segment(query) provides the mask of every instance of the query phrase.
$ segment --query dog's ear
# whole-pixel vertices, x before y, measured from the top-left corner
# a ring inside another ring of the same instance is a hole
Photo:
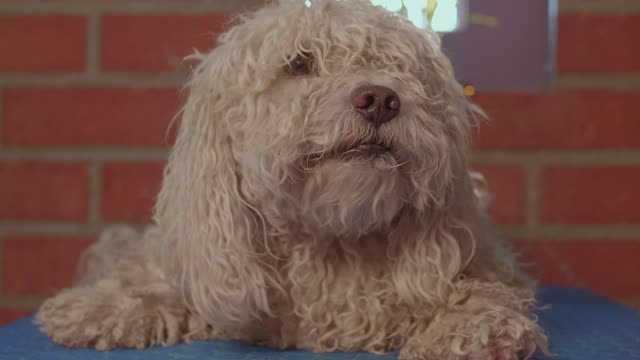
[[[451,285],[461,276],[469,275],[491,281],[498,280],[511,283],[523,283],[514,265],[515,261],[503,245],[492,233],[485,212],[489,200],[488,193],[477,174],[469,171],[469,133],[476,119],[485,117],[483,111],[471,103],[455,77],[451,63],[441,50],[439,41],[433,33],[427,31],[422,46],[430,54],[429,60],[422,63],[424,73],[430,75],[423,84],[432,101],[429,105],[436,109],[440,122],[434,128],[439,131],[432,153],[437,155],[433,172],[430,177],[429,202],[415,214],[405,214],[395,232],[390,235],[392,244],[398,244],[394,255],[398,258],[393,273],[395,282],[402,285],[400,295],[408,302],[426,298],[435,304],[447,298]],[[434,276],[416,276],[424,273],[425,266],[430,269],[426,272]]]
[[[237,75],[237,55],[226,46],[220,46],[207,54],[198,56],[200,61],[188,84],[188,98],[180,113],[180,128],[165,171],[162,187],[156,203],[155,218],[161,233],[162,262],[170,276],[175,276],[175,280],[192,309],[211,323],[239,324],[269,312],[266,289],[269,281],[266,267],[259,262],[257,242],[262,240],[261,216],[244,200],[241,188],[240,170],[232,150],[233,132],[241,115],[241,99],[227,94],[227,85],[235,85],[233,77]]]
[[[511,263],[510,259],[492,261],[502,265],[505,270],[490,268],[487,261],[497,259],[484,215],[488,195],[482,192],[477,183],[477,177],[469,172],[469,134],[476,116],[482,116],[482,112],[470,103],[461,86],[456,80],[451,63],[442,51],[436,34],[426,31],[422,37],[416,37],[416,47],[424,52],[428,60],[421,63],[423,74],[428,74],[423,80],[423,87],[429,99],[430,112],[438,121],[431,125],[432,141],[429,153],[433,157],[429,176],[422,177],[430,184],[421,187],[423,191],[414,197],[416,213],[406,212],[395,230],[390,236],[392,244],[398,244],[394,255],[398,258],[393,272],[396,284],[403,284],[400,293],[408,302],[426,298],[437,303],[447,296],[449,286],[461,275],[472,271],[475,275],[488,277],[495,273],[507,273]],[[417,276],[425,273],[425,267],[430,268],[426,272],[434,276]]]

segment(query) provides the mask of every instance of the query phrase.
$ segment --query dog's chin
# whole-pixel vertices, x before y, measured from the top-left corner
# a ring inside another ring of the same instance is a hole
[[[303,215],[306,222],[318,228],[318,230],[336,235],[362,235],[390,225],[397,216],[406,202],[406,185],[403,179],[398,162],[390,152],[380,147],[366,145],[345,152],[332,159],[327,159],[313,169],[305,184],[302,196]]]

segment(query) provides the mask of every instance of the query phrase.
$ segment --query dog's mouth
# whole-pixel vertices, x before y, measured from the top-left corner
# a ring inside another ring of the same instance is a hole
[[[359,139],[354,139],[350,138],[340,143],[330,151],[318,153],[312,153],[306,156],[306,168],[311,168],[318,165],[324,159],[338,159],[342,161],[348,161],[352,160],[367,161],[373,160],[393,162],[398,164],[407,162],[406,152],[396,147],[392,144],[386,142],[379,138],[375,138]]]
[[[335,153],[339,156],[358,153],[374,155],[379,154],[389,153],[393,150],[390,145],[385,143],[381,140],[377,138],[373,138],[375,139],[361,140],[353,142],[344,143],[338,146]]]

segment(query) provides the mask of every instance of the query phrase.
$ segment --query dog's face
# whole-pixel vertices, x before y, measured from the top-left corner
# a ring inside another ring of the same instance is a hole
[[[394,274],[424,293],[431,291],[431,282],[415,279],[425,261],[432,262],[434,270],[450,283],[475,250],[477,218],[466,161],[467,109],[465,96],[454,78],[450,64],[440,50],[438,37],[364,0],[312,0],[308,8],[303,0],[282,0],[248,16],[220,37],[219,46],[207,54],[195,54],[199,61],[188,84],[188,96],[180,114],[180,128],[166,168],[154,215],[160,237],[160,259],[172,272],[186,297],[197,313],[212,323],[246,324],[272,310],[268,290],[282,288],[266,254],[284,258],[295,245],[303,256],[290,256],[292,269],[313,257],[317,242],[339,237],[342,242],[370,233],[387,238],[400,255]],[[436,259],[425,260],[426,254],[435,254]],[[413,292],[408,291],[407,301],[413,301]]]
[[[339,234],[347,232],[364,233],[390,224],[405,207],[422,211],[445,202],[458,168],[463,168],[467,126],[464,97],[454,78],[449,63],[440,50],[438,35],[415,27],[408,21],[366,1],[313,0],[308,6],[302,1],[283,1],[256,12],[221,37],[219,49],[211,61],[220,64],[212,82],[219,80],[226,114],[225,123],[230,134],[232,151],[240,173],[242,193],[257,206],[266,199],[286,200],[300,221],[322,230]]]

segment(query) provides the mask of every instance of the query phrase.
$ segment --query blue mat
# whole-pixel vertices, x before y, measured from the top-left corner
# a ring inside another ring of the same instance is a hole
[[[640,359],[640,313],[588,293],[572,289],[556,288],[544,288],[539,292],[540,305],[551,304],[551,309],[539,311],[539,316],[550,337],[551,343],[551,351],[556,354],[554,360],[625,360]],[[91,350],[68,350],[52,344],[32,323],[32,319],[28,318],[0,328],[0,359],[15,360],[153,360],[159,359],[182,360],[198,360],[202,359],[221,360],[268,360],[273,359],[296,360],[381,360],[396,359],[397,354],[382,356],[360,353],[315,354],[303,351],[280,351],[230,342],[197,342],[191,345],[182,344],[177,346],[165,348],[152,348],[144,351],[132,350],[120,350],[104,353]],[[539,356],[535,359],[543,359]]]

